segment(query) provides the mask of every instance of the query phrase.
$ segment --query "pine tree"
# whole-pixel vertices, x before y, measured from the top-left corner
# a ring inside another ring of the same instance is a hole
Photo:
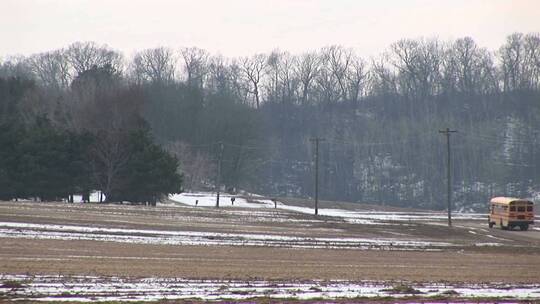
[[[181,191],[182,176],[177,171],[179,164],[177,159],[169,154],[160,147],[152,142],[149,132],[146,130],[138,130],[130,133],[128,146],[130,151],[130,156],[128,162],[120,176],[121,183],[119,189],[113,193],[113,200],[124,200],[136,203],[149,203],[153,205],[164,195]]]

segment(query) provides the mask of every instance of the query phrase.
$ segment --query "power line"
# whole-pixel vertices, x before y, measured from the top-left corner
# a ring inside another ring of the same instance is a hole
[[[266,150],[275,149],[276,147],[275,145],[261,146],[257,146],[243,145],[231,143],[224,142],[225,145],[227,146],[236,147],[244,149],[259,150]],[[304,143],[298,143],[300,144],[288,145],[283,145],[286,147],[292,148],[297,147],[304,146]]]
[[[181,142],[184,145],[196,148],[212,147],[214,146],[223,144],[225,146],[235,147],[244,149],[253,150],[271,150],[277,147],[274,145],[263,146],[263,145],[256,146],[252,145],[245,145],[232,143],[228,142],[221,141],[205,144],[201,144],[199,145]],[[385,142],[356,142],[343,140],[331,139],[325,140],[330,143],[335,144],[355,146],[376,146],[389,145],[402,144],[412,142],[416,140],[411,139],[398,140]],[[305,143],[297,143],[299,144],[294,144],[280,145],[283,147],[287,147],[292,148],[301,147],[305,146]]]
[[[428,132],[421,132],[423,133],[418,133],[414,135],[417,136],[417,139],[410,138],[408,139],[401,139],[383,142],[371,142],[361,141],[361,139],[358,139],[358,141],[339,140],[337,139],[328,139],[327,137],[326,142],[327,142],[335,144],[347,145],[356,146],[367,146],[392,145],[408,143],[415,142],[419,139],[421,139],[423,135],[428,134]]]
[[[531,141],[506,137],[503,138],[485,134],[475,133],[463,133],[467,138],[488,143],[496,143],[510,145],[540,144],[540,139]],[[326,138],[325,141],[332,144],[343,145],[358,147],[393,145],[409,143],[418,141],[418,139],[402,139],[383,142],[376,142],[356,141],[333,139]],[[183,142],[181,144],[194,148],[203,148],[214,147],[223,144],[224,146],[235,147],[250,150],[272,150],[277,147],[274,145],[247,145],[221,141],[204,144],[194,144]],[[305,143],[294,144],[280,145],[283,147],[295,148],[305,146]],[[415,134],[421,138],[421,134]]]
[[[387,142],[353,142],[341,140],[334,140],[330,139],[326,141],[334,144],[346,145],[355,146],[355,147],[366,146],[375,146],[390,145],[401,144],[413,141],[414,140],[399,140]]]

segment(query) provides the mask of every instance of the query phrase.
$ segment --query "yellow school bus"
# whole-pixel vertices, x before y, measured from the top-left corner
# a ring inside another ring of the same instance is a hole
[[[522,230],[528,230],[530,224],[534,224],[534,211],[533,202],[529,200],[509,197],[493,197],[490,202],[490,212],[488,218],[489,227],[491,228],[495,225],[499,225],[503,230],[512,229],[517,226]]]

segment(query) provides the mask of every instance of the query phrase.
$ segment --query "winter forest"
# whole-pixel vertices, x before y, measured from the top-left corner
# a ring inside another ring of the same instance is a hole
[[[92,42],[76,42],[64,48],[27,56],[2,55],[0,65],[0,182],[14,190],[8,194],[3,186],[2,199],[39,195],[50,199],[92,189],[105,191],[109,200],[154,201],[158,195],[185,190],[214,189],[218,159],[222,159],[221,182],[223,189],[239,189],[270,196],[312,197],[314,192],[314,138],[322,138],[319,149],[320,199],[435,209],[446,209],[446,137],[438,131],[449,128],[458,132],[451,135],[453,199],[457,210],[485,210],[489,196],[534,197],[540,188],[540,33],[514,33],[496,50],[485,49],[469,36],[446,42],[436,38],[403,39],[392,44],[374,58],[362,58],[352,49],[335,45],[294,55],[282,50],[239,58],[228,58],[194,47],[175,49],[164,47],[141,50],[129,55],[116,51],[113,47]]]

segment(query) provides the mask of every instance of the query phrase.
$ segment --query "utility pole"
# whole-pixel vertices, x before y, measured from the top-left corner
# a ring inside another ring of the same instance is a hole
[[[310,141],[315,142],[315,198],[314,196],[315,202],[315,215],[318,215],[318,190],[319,184],[318,180],[319,158],[319,145],[320,141],[324,141],[324,139],[317,137],[313,138],[311,138]]]
[[[450,227],[452,226],[451,213],[451,179],[451,156],[450,141],[450,137],[451,133],[455,133],[458,131],[454,130],[450,130],[449,128],[446,128],[446,130],[439,130],[439,133],[443,134],[446,136],[447,140],[447,198],[448,220],[448,226]]]
[[[216,208],[219,208],[220,193],[221,179],[222,155],[223,157],[224,144],[221,142],[219,142],[219,153],[217,170],[216,183]]]

